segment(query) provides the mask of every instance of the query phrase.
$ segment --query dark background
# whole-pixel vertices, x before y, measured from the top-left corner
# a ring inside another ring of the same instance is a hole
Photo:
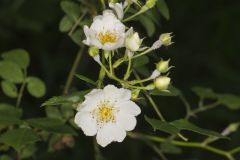
[[[159,34],[163,32],[174,32],[174,44],[166,49],[162,49],[158,54],[166,58],[171,58],[172,63],[175,67],[170,74],[173,80],[173,84],[184,91],[191,103],[195,104],[196,97],[192,95],[190,88],[195,85],[209,87],[221,93],[232,93],[240,96],[240,65],[239,61],[240,55],[240,1],[236,0],[166,0],[168,5],[171,17],[169,21],[166,20],[159,15],[159,20],[161,25],[157,30],[152,39],[157,39]],[[44,111],[39,106],[41,102],[52,96],[61,94],[65,82],[69,71],[76,55],[78,48],[66,34],[59,32],[58,28],[58,24],[63,15],[59,4],[61,0],[0,0],[0,52],[16,48],[23,48],[29,51],[31,56],[31,66],[28,72],[33,75],[41,77],[46,83],[48,92],[46,96],[40,100],[35,99],[26,94],[24,98],[26,102],[24,107],[27,111],[25,116],[29,117],[44,116]],[[103,150],[104,155],[110,159],[151,159],[156,156],[154,152],[140,142],[128,139],[124,143],[125,145],[114,144],[109,148]],[[225,127],[230,122],[239,121],[240,111],[231,111],[221,107],[202,114],[196,119],[192,119],[197,123],[203,127],[219,131]],[[76,144],[75,149],[65,149],[64,151],[50,154],[50,158],[43,151],[37,154],[38,159],[81,159],[93,159],[92,147],[89,142],[93,139],[81,136]],[[176,98],[159,98],[162,111],[170,121],[182,117],[184,113],[183,107],[180,101]],[[98,67],[86,53],[78,68],[78,72],[96,80],[97,78]],[[183,155],[170,158],[171,159],[190,159],[190,157],[198,157],[199,160],[206,155],[210,160],[215,156],[195,149],[184,151]],[[232,142],[224,142],[217,144],[228,149],[232,147],[240,144],[240,138],[239,133],[234,134]],[[75,79],[75,85],[80,90],[86,86],[83,82]],[[1,101],[8,101],[5,97],[1,94]],[[143,29],[141,33],[146,34]],[[139,128],[143,128],[146,124]]]

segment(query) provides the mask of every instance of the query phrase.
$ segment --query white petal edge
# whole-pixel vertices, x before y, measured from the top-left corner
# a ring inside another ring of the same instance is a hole
[[[125,130],[128,131],[132,131],[136,126],[137,122],[136,117],[130,114],[120,111],[116,117],[116,121],[118,126],[119,126]]]
[[[77,112],[77,114],[75,116],[74,123],[75,121],[76,125],[82,129],[85,135],[89,136],[93,136],[96,135],[97,131],[97,125],[96,120],[95,120],[92,118],[90,113],[88,112]]]
[[[139,115],[141,113],[141,109],[140,108],[135,102],[131,101],[124,101],[119,103],[115,106],[118,107],[120,111],[123,111],[129,114],[131,114],[135,116]]]

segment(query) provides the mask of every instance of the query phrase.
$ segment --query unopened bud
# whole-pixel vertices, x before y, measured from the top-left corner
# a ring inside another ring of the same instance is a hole
[[[155,87],[160,90],[167,90],[170,84],[171,79],[169,77],[165,76],[161,76],[157,78],[156,78],[154,82]]]
[[[171,34],[173,33],[163,33],[165,34],[161,34],[159,38],[164,46],[168,46],[172,44],[173,42],[172,43],[172,38]]]
[[[145,5],[149,8],[153,8],[156,4],[157,0],[147,0],[146,4]]]
[[[133,52],[138,51],[142,43],[142,39],[140,39],[138,34],[136,31],[134,34],[130,35],[127,37],[126,36],[125,43],[126,48]]]
[[[159,72],[164,73],[168,72],[170,68],[169,65],[169,61],[171,60],[163,61],[165,60],[161,60],[158,64],[157,62],[156,68]]]
[[[93,47],[90,47],[88,51],[90,56],[93,57],[97,56],[99,53],[99,49],[97,47],[91,46]]]

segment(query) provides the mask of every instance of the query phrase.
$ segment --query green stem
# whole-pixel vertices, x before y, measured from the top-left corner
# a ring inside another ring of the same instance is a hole
[[[232,154],[235,154],[240,152],[240,147],[236,147],[236,148],[229,151],[231,155]]]
[[[165,119],[158,108],[156,104],[152,98],[149,94],[150,93],[148,93],[144,91],[144,93],[146,97],[150,103],[157,114],[162,121],[167,121]],[[140,78],[136,72],[134,71],[133,70],[134,76],[135,74],[136,79],[140,80]],[[142,82],[141,85],[142,86],[143,86]]]
[[[69,74],[66,82],[65,85],[63,94],[66,95],[68,94],[70,88],[75,74],[78,66],[80,62],[82,55],[84,51],[85,46],[83,45],[82,45],[78,53],[77,54],[77,55],[72,66],[71,70]]]
[[[220,104],[220,102],[218,101],[216,102],[215,102],[211,104],[200,107],[194,110],[190,111],[188,117],[192,117],[190,116],[195,115],[201,112],[203,112],[210,109],[214,108]]]
[[[128,58],[128,65],[126,73],[125,72],[124,80],[127,80],[129,77],[131,73],[131,71],[132,59],[130,58]]]
[[[219,149],[208,145],[204,145],[201,143],[195,142],[191,142],[179,141],[175,140],[169,141],[167,138],[155,136],[143,134],[137,133],[129,133],[129,136],[136,139],[146,140],[155,141],[153,142],[158,142],[162,143],[167,141],[175,145],[185,147],[198,148],[210,151],[211,152],[215,153],[219,155],[221,155],[229,159],[230,160],[235,160],[235,159],[232,155],[231,150],[230,152]]]
[[[78,26],[81,21],[84,17],[86,15],[87,11],[83,11],[85,12],[78,18],[73,26],[69,32],[68,34],[70,37]]]
[[[112,76],[113,72],[112,59],[112,54],[110,54],[109,57],[109,65],[110,73]]]
[[[141,10],[138,11],[138,12],[131,16],[123,20],[123,22],[126,22],[131,20],[137,16],[147,11],[148,9],[149,11],[149,8],[145,6],[144,5],[141,9]]]
[[[25,69],[24,72],[24,76],[23,83],[21,85],[17,99],[16,106],[17,107],[19,107],[20,106],[23,94],[26,84],[27,73]]]
[[[136,80],[130,81],[129,84],[134,85],[139,83],[143,83],[151,80],[153,79],[147,78],[146,79]]]

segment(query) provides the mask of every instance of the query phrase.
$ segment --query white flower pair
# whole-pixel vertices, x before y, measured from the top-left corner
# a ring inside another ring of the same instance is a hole
[[[83,131],[85,135],[90,136],[95,136],[96,134],[97,143],[103,147],[107,146],[109,144],[114,141],[118,142],[122,142],[126,136],[126,131],[130,131],[134,129],[136,125],[136,120],[135,116],[139,115],[141,111],[137,104],[130,100],[131,98],[131,91],[126,89],[121,88],[119,89],[112,85],[108,85],[103,89],[95,89],[93,90],[85,96],[85,101],[78,106],[77,111],[78,111],[75,117],[75,122]]]

